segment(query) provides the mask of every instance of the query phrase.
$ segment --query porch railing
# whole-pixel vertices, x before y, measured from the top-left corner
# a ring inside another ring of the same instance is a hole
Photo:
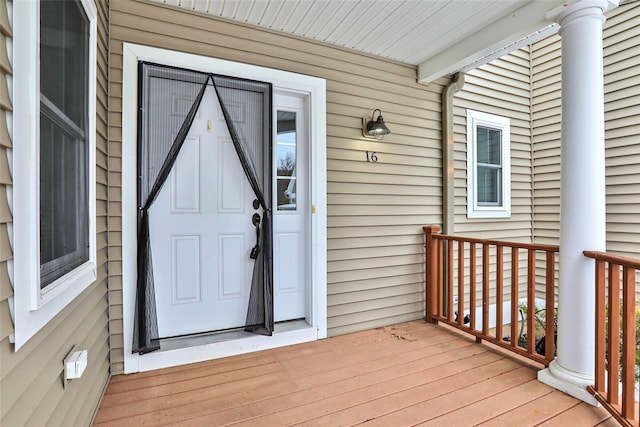
[[[585,251],[584,256],[595,259],[596,311],[596,359],[595,384],[587,388],[601,404],[624,426],[639,426],[639,411],[635,389],[636,369],[636,354],[639,350],[636,333],[636,270],[640,270],[640,260],[616,256],[601,252]]]
[[[442,322],[475,336],[477,342],[485,340],[547,366],[553,360],[555,352],[555,313],[554,300],[555,278],[555,263],[558,246],[529,244],[471,238],[439,234],[439,226],[425,226],[426,256],[426,321],[433,323]],[[538,295],[544,293],[544,309],[536,310],[536,268],[544,278],[543,290],[538,290]],[[503,336],[505,323],[505,287],[509,292],[510,300],[508,337]],[[490,329],[490,299],[495,301],[494,327]],[[481,325],[477,325],[476,305],[479,293],[481,301]],[[520,272],[520,256],[526,256],[526,275]],[[544,332],[544,336],[536,337],[536,323]],[[507,262],[511,266],[505,266],[505,251],[509,257]],[[457,288],[454,292],[454,280],[457,276]],[[546,314],[541,318],[537,314],[543,310]],[[478,281],[478,266],[480,271],[482,281]],[[522,332],[526,325],[526,340]],[[521,291],[527,296],[520,300]],[[480,265],[477,258],[481,249]],[[521,275],[525,283],[521,284]],[[539,345],[542,339],[545,345]]]

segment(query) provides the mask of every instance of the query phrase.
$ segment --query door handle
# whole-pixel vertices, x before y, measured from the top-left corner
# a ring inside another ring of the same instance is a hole
[[[252,217],[252,223],[254,226],[256,230],[256,243],[254,247],[252,249],[250,253],[250,258],[255,260],[258,256],[260,249],[259,243],[260,231],[260,224],[261,218],[259,214],[258,213],[254,213]]]

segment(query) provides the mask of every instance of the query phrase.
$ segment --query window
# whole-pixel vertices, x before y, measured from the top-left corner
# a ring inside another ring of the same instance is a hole
[[[95,183],[96,9],[93,0],[43,0],[39,2],[14,2],[14,26],[22,29],[14,35],[13,129],[14,213],[14,299],[15,341],[17,349],[96,279],[95,212]]]
[[[40,72],[40,211],[40,254],[41,288],[46,288],[59,278],[88,260],[88,200],[86,190],[87,186],[87,139],[88,45],[88,19],[81,4],[77,1],[43,1],[40,6],[40,67],[48,72]]]
[[[276,178],[277,186],[276,190],[277,196],[277,211],[287,210],[297,210],[296,193],[296,185],[297,143],[296,112],[283,111],[277,110],[277,137],[276,144],[277,168],[277,174]]]
[[[477,111],[467,110],[467,199],[468,203],[467,217],[472,218],[507,218],[511,216],[510,183],[510,119]]]

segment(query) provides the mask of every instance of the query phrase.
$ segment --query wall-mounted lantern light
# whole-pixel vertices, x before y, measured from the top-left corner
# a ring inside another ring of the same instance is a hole
[[[370,121],[367,117],[363,117],[363,136],[368,137],[373,137],[379,140],[383,139],[385,135],[390,134],[391,132],[384,122],[380,109],[376,109],[373,111]],[[374,119],[376,111],[378,115],[377,119]]]

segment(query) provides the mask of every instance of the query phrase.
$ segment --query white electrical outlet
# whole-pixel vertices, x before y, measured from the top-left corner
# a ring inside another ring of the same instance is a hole
[[[87,350],[83,350],[79,351],[75,351],[66,361],[65,366],[65,379],[68,380],[77,379],[81,377],[83,373],[87,366],[88,354]]]

